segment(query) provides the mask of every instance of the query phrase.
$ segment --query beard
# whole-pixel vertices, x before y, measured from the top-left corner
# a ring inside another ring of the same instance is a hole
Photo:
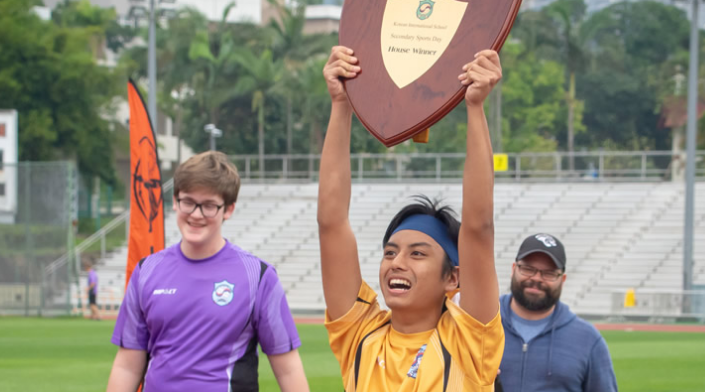
[[[512,277],[511,284],[511,290],[514,300],[516,300],[519,305],[530,311],[544,311],[553,307],[558,301],[560,297],[562,289],[562,284],[553,289],[542,282],[531,280],[527,280],[520,282],[514,277]],[[531,295],[526,295],[524,289],[530,287],[543,291],[545,295],[542,297],[538,297]]]

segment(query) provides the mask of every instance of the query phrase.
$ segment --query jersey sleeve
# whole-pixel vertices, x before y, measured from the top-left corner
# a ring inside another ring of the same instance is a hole
[[[343,380],[348,380],[349,374],[354,364],[356,352],[359,344],[366,335],[378,329],[389,321],[389,312],[381,310],[377,301],[377,295],[367,283],[363,281],[356,301],[352,307],[346,314],[335,320],[331,320],[326,310],[325,326],[328,331],[330,347],[340,365]]]
[[[466,381],[479,386],[488,386],[494,383],[504,350],[504,332],[498,307],[498,313],[489,323],[483,324],[474,318],[453,302],[449,300],[445,302],[449,310],[443,314],[439,323],[439,334],[444,345],[454,359],[465,373]]]
[[[140,267],[138,264],[135,268],[132,274],[122,303],[120,307],[119,313],[111,340],[112,343],[123,348],[131,349],[144,350],[148,349],[149,334],[140,299],[141,293],[139,287]]]
[[[275,355],[290,352],[302,345],[283,288],[273,267],[269,266],[262,276],[255,301],[255,326],[259,342],[263,352],[268,355]]]

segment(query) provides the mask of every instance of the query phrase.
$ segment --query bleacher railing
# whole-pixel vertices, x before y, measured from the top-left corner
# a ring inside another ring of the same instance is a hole
[[[639,288],[630,292],[631,300],[627,299],[630,290],[613,290],[611,297],[611,308],[610,317],[617,319],[645,319],[650,322],[660,323],[686,319],[705,322],[705,290],[670,290],[648,289]]]
[[[686,155],[669,151],[597,151],[591,152],[507,153],[508,166],[506,171],[496,171],[496,179],[501,182],[564,182],[583,181],[606,182],[643,181],[647,182],[678,181],[684,177]],[[353,180],[359,182],[457,182],[461,181],[465,154],[461,153],[387,153],[383,154],[351,154],[351,167]],[[230,157],[238,167],[242,180],[257,182],[317,182],[321,155],[311,154],[296,155],[265,155],[264,170],[260,171],[258,155],[235,155]],[[696,156],[696,178],[705,179],[705,151],[697,151]]]

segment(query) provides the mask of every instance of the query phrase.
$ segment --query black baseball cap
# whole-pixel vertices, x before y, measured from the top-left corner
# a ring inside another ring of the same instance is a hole
[[[549,234],[544,233],[540,233],[529,236],[525,239],[520,246],[516,259],[517,262],[531,254],[539,252],[548,255],[559,269],[565,271],[566,257],[564,246],[557,238]]]

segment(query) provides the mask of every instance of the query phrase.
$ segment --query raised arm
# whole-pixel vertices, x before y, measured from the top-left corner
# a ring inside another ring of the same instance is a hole
[[[351,195],[350,140],[352,116],[352,108],[349,103],[340,78],[354,78],[360,70],[352,50],[338,46],[333,48],[329,59],[323,70],[332,102],[331,114],[321,157],[318,204],[318,218],[321,258],[321,267],[324,293],[328,314],[331,319],[336,319],[342,316],[353,306],[362,282],[356,240],[349,221],[349,207]]]
[[[497,315],[499,291],[494,261],[493,187],[494,183],[493,155],[483,104],[484,100],[501,77],[501,66],[497,53],[487,49],[477,54],[474,61],[463,67],[463,72],[459,77],[462,83],[468,86],[465,98],[467,110],[467,154],[464,168],[463,187],[462,218],[459,239],[460,306],[469,314],[482,323],[490,322]]]

